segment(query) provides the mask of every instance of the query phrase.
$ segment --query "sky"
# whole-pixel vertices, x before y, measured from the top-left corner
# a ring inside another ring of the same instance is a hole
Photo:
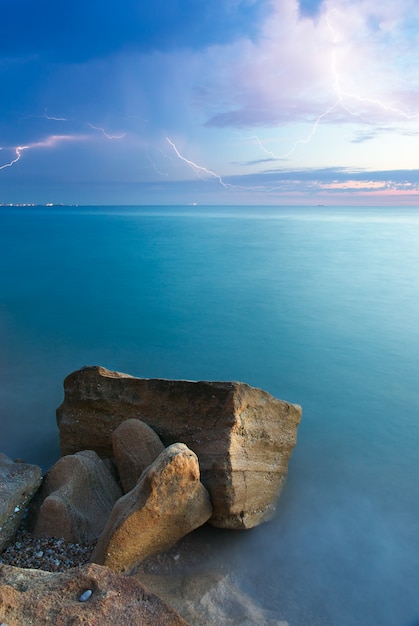
[[[419,205],[419,3],[415,0],[152,0],[71,0],[0,0],[0,204],[268,204]]]

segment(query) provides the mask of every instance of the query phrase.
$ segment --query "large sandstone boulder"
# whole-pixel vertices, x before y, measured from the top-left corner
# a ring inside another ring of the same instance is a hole
[[[160,598],[148,590],[136,579],[120,575],[110,569],[93,564],[76,567],[63,573],[53,573],[40,570],[23,569],[0,564],[0,621],[7,626],[22,626],[37,625],[66,626],[72,624],[87,624],[91,626],[114,626],[120,624],[135,626],[187,626],[186,622]]]
[[[25,509],[38,489],[42,481],[42,470],[38,466],[21,462],[14,462],[6,454],[0,454],[0,553],[13,538],[20,525]]]
[[[33,534],[38,537],[55,537],[78,543],[88,543],[97,540],[105,525],[115,502],[122,495],[122,491],[105,462],[93,450],[85,450],[72,455],[65,456],[58,460],[45,476],[45,480],[39,495],[38,509]]]
[[[156,460],[142,475],[135,488],[117,501],[92,556],[92,561],[119,571],[129,572],[136,565],[152,554],[166,550],[187,534],[204,524],[211,517],[212,507],[208,493],[200,481],[198,458],[185,444],[178,443],[170,446],[162,452]]]
[[[124,493],[129,492],[136,484],[144,469],[152,463],[164,449],[164,445],[154,431],[145,423],[137,419],[128,419],[120,424],[112,434],[112,444],[114,460],[117,467],[121,483]]]
[[[198,455],[201,471],[201,480],[209,491],[214,509],[211,524],[227,528],[250,528],[271,517],[275,509],[275,504],[286,480],[288,461],[295,445],[297,428],[301,418],[301,407],[275,398],[265,391],[237,382],[199,382],[152,379],[141,379],[95,366],[81,369],[69,375],[64,381],[65,397],[57,412],[62,454],[70,454],[86,448],[94,449],[102,456],[112,456],[112,432],[125,420],[133,418],[142,420],[154,430],[166,446],[181,441]]]

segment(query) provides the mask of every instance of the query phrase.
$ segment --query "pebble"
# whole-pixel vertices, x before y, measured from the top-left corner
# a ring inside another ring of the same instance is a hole
[[[92,590],[88,589],[80,595],[79,600],[80,602],[84,602],[88,600],[92,595]]]
[[[94,548],[94,544],[83,545],[76,543],[67,542],[62,539],[48,538],[36,538],[30,533],[23,529],[19,529],[13,542],[0,555],[0,563],[11,565],[23,568],[39,569],[47,571],[57,572],[64,571],[77,566],[89,562],[91,554]]]

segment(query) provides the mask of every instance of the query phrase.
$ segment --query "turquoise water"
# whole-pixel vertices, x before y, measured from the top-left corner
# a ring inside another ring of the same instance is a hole
[[[67,374],[84,365],[98,364],[139,376],[243,381],[303,406],[303,417],[290,467],[289,480],[274,521],[234,538],[229,558],[242,574],[242,586],[265,608],[294,626],[412,626],[419,621],[419,209],[393,208],[152,207],[0,208],[0,451],[47,467],[59,457],[54,408],[62,401],[62,381]]]

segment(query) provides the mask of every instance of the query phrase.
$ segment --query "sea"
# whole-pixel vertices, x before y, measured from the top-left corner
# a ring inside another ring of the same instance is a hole
[[[2,207],[0,213],[0,452],[48,468],[60,457],[55,412],[63,397],[63,379],[84,365],[98,365],[145,378],[242,381],[303,407],[297,444],[290,460],[288,481],[273,520],[248,531],[232,531],[231,548],[223,541],[224,557],[236,570],[242,590],[273,617],[289,621],[290,626],[419,626],[419,207],[247,206],[104,206]]]

